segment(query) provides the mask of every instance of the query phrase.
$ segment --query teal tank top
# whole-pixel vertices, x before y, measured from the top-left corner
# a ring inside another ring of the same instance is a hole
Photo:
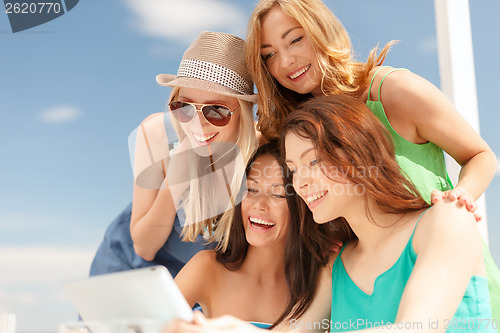
[[[453,186],[447,174],[443,151],[441,148],[430,142],[423,144],[417,144],[407,141],[396,132],[391,125],[387,117],[382,103],[380,97],[382,83],[389,74],[396,70],[407,70],[405,69],[393,69],[384,75],[379,86],[377,100],[371,102],[370,97],[371,89],[374,79],[383,66],[375,74],[372,78],[369,87],[367,100],[366,104],[387,129],[392,137],[395,149],[396,160],[408,178],[414,183],[424,200],[430,204],[430,193],[436,189],[443,191],[450,190]],[[484,258],[488,281],[493,318],[498,322],[498,333],[500,333],[500,273],[488,249],[484,243]]]
[[[341,258],[345,245],[341,250],[333,265],[332,272],[332,301],[330,327],[330,332],[345,332],[377,327],[394,323],[401,298],[405,287],[414,267],[417,257],[413,247],[413,241],[414,229],[406,246],[398,259],[391,268],[378,276],[375,281],[373,291],[371,295],[365,293],[353,282],[346,271]],[[449,328],[446,332],[496,332],[497,322],[492,320],[487,282],[486,278],[478,276],[472,276],[461,302],[452,320],[441,323]],[[416,323],[414,325],[422,325],[422,330],[427,328],[432,322]]]
[[[259,328],[266,329],[267,329],[272,326],[272,324],[257,322],[248,322],[251,324]]]
[[[394,142],[396,160],[408,178],[414,183],[421,195],[427,203],[430,203],[430,195],[433,190],[437,189],[443,191],[449,190],[453,188],[447,173],[446,168],[443,150],[441,148],[430,142],[422,144],[416,144],[408,141],[399,135],[393,128],[389,122],[380,98],[380,92],[383,81],[389,74],[398,69],[394,69],[385,74],[381,81],[379,86],[377,100],[375,101],[370,100],[370,92],[375,77],[383,67],[382,66],[375,74],[371,80],[369,87],[367,100],[366,104],[383,124],[390,133]]]

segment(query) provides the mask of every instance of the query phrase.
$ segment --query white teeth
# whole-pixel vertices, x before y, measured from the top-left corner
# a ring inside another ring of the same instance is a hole
[[[305,67],[301,70],[289,76],[292,79],[294,79],[298,77],[308,70],[309,69],[311,65],[309,65]]]
[[[318,192],[312,195],[306,197],[306,200],[308,204],[309,204],[314,201],[319,199],[325,195],[326,193],[326,191],[322,191],[324,192]]]
[[[209,140],[214,137],[214,136],[218,134],[218,133],[213,134],[209,136],[199,136],[193,133],[193,135],[197,141],[204,142],[208,141]]]
[[[276,225],[276,223],[268,222],[270,221],[265,221],[261,219],[253,217],[250,217],[249,220],[253,223],[255,223],[265,225],[272,226]]]

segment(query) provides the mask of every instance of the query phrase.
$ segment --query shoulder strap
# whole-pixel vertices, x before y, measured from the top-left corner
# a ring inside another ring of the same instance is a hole
[[[415,232],[417,226],[421,218],[421,217],[433,206],[429,207],[422,212],[419,216],[416,223],[412,233],[411,236],[412,239]]]
[[[371,89],[373,82],[375,78],[379,72],[381,70],[388,67],[389,66],[384,66],[380,68],[376,71],[371,80],[370,83],[368,90],[368,95],[367,100],[369,101],[370,99]]]
[[[388,75],[395,71],[402,70],[407,70],[409,69],[401,68],[394,68],[385,74],[380,82],[378,90],[378,94],[377,101],[381,101],[381,89],[383,82]],[[371,87],[375,78],[379,71],[383,69],[384,68],[389,68],[389,66],[384,66],[377,70],[373,77],[372,78],[369,87],[367,100],[370,100]]]
[[[390,74],[395,71],[402,70],[406,70],[408,69],[399,68],[395,68],[391,70],[384,75],[379,85],[378,92],[378,101],[381,101],[381,90],[382,84],[386,77]]]

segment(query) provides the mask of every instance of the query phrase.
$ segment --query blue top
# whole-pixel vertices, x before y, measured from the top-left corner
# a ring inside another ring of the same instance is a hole
[[[259,328],[266,329],[267,329],[273,325],[265,323],[257,322],[248,322],[251,324]]]
[[[153,261],[147,261],[138,256],[135,252],[130,232],[130,224],[132,204],[131,202],[112,222],[107,229],[103,240],[98,249],[90,269],[90,276],[145,267],[157,265],[161,265],[165,266],[174,278],[182,267],[198,252],[207,248],[206,243],[202,236],[199,235],[196,242],[183,242],[181,237],[182,227],[180,221],[185,221],[185,215],[184,210],[179,209],[175,218],[173,229],[169,237],[166,242],[158,252]]]
[[[345,247],[341,250],[334,263],[332,270],[332,287],[331,332],[339,332],[352,331],[383,326],[389,324],[394,323],[404,289],[414,267],[417,257],[413,247],[414,230],[409,241],[398,259],[393,266],[376,278],[372,294],[367,294],[358,287],[346,272],[341,256]],[[439,323],[440,327],[448,328],[446,332],[496,332],[495,328],[498,323],[491,320],[492,316],[489,301],[488,285],[486,278],[478,276],[472,276],[461,302],[458,307],[453,319]],[[438,325],[436,321],[430,320],[429,322],[415,323],[413,325],[422,325],[421,330],[428,329],[430,325]]]

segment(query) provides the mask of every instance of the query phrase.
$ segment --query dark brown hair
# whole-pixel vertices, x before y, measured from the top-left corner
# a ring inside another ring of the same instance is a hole
[[[293,189],[291,175],[289,170],[280,155],[277,142],[273,141],[260,146],[250,160],[246,169],[246,175],[250,172],[253,163],[259,156],[270,155],[276,158],[281,168],[290,218],[286,241],[284,257],[284,268],[287,283],[290,294],[290,298],[284,311],[270,329],[274,327],[287,318],[297,318],[304,314],[311,304],[314,298],[318,284],[321,270],[328,262],[332,247],[337,237],[331,225],[317,225],[313,221],[311,212]],[[242,220],[241,203],[237,207],[231,227],[228,246],[225,252],[220,250],[216,252],[216,260],[230,270],[238,270],[245,259],[249,245],[246,238]],[[303,225],[316,225],[316,228],[312,228],[311,234],[315,238],[314,242],[305,242],[301,232]]]
[[[312,98],[303,104],[288,116],[281,130],[281,147],[284,152],[284,143],[286,134],[291,132],[300,137],[311,141],[315,148],[319,157],[322,161],[322,170],[328,177],[328,170],[342,168],[344,176],[355,184],[361,184],[364,188],[366,200],[371,199],[383,212],[399,214],[419,210],[429,206],[422,198],[414,184],[409,181],[395,159],[393,143],[389,133],[367,106],[358,99],[345,95],[332,95]],[[335,227],[351,229],[345,226],[345,219],[335,220]],[[371,217],[369,204],[366,204],[367,215]],[[337,151],[342,148],[342,154]],[[351,234],[349,238],[355,237]]]

